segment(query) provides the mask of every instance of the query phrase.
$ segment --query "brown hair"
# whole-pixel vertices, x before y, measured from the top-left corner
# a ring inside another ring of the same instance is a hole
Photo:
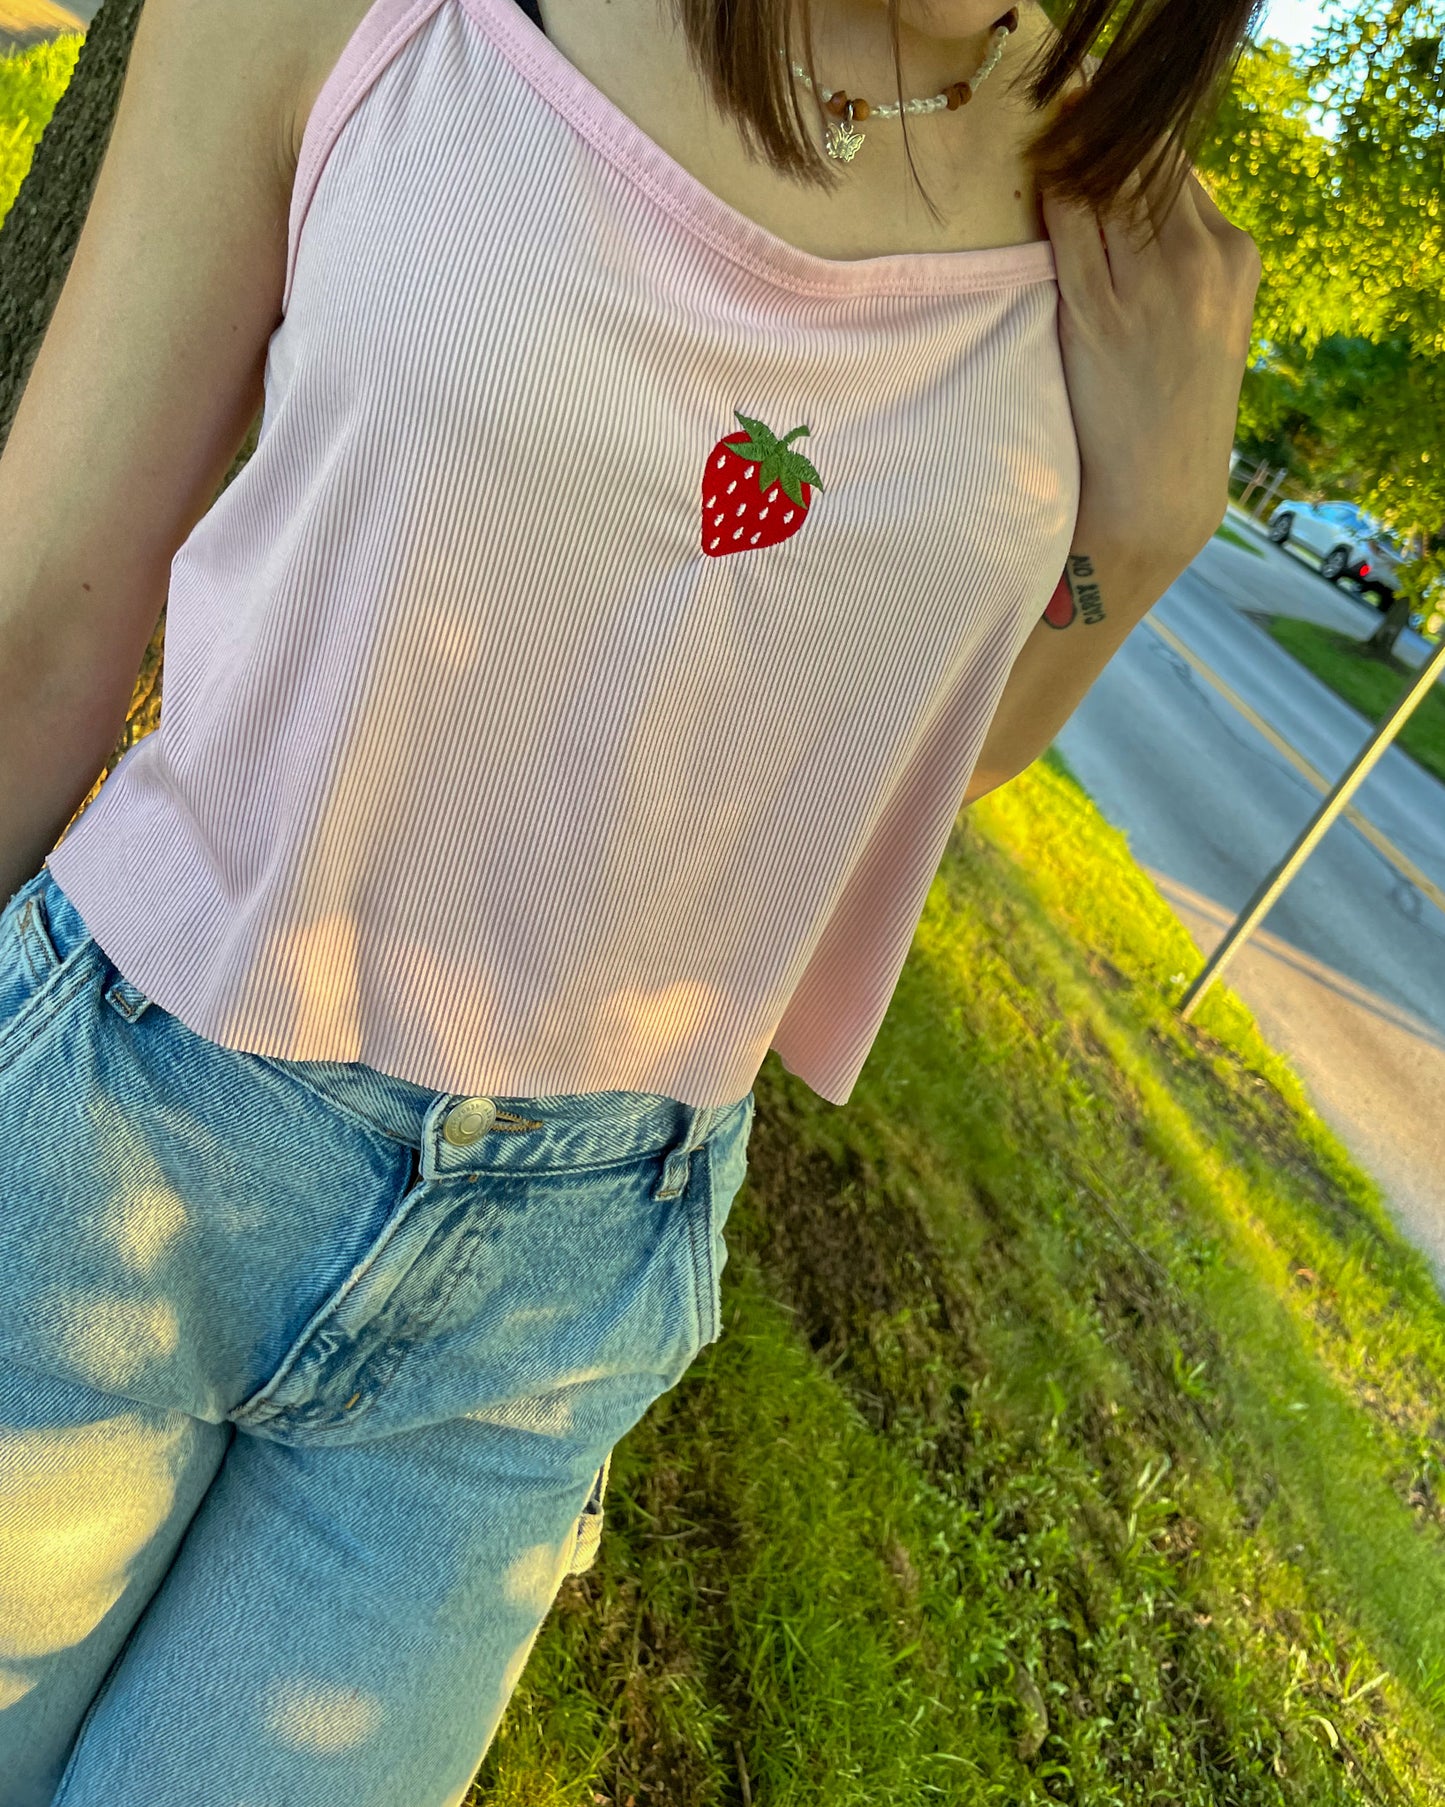
[[[1087,92],[1035,133],[1024,150],[1039,184],[1103,211],[1137,167],[1147,188],[1164,158],[1176,149],[1191,158],[1227,87],[1240,51],[1268,0],[1131,0]],[[829,189],[842,174],[818,149],[818,132],[823,117],[814,67],[809,0],[799,0],[804,54],[794,55],[792,0],[673,0],[693,61],[719,107],[738,122],[747,145],[780,172]],[[1082,68],[1083,59],[1119,10],[1121,0],[1047,0],[1042,9],[1060,34],[1024,67],[1032,82],[1027,99],[1034,110],[1046,108]],[[814,82],[815,119],[806,122],[788,64],[801,60]],[[902,79],[898,29],[899,0],[886,1],[900,99]],[[914,167],[905,112],[901,120],[910,171],[935,220],[939,217]],[[1172,205],[1185,171],[1178,165],[1173,182],[1160,191],[1162,212]]]

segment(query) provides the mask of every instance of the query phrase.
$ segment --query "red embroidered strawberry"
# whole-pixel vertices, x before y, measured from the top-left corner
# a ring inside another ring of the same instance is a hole
[[[735,412],[747,432],[727,434],[711,449],[703,475],[701,549],[711,557],[774,545],[797,534],[807,517],[813,488],[823,488],[814,466],[788,443],[811,430],[805,425],[795,427],[780,441],[764,423]]]

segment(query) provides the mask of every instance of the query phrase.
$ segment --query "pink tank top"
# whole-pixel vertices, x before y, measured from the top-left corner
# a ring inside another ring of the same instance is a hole
[[[291,205],[283,317],[267,347],[262,428],[254,452],[171,562],[162,720],[119,766],[47,863],[118,971],[194,1031],[224,1045],[280,1058],[357,1061],[439,1090],[506,1096],[640,1089],[707,1106],[741,1099],[769,1049],[824,1099],[846,1103],[881,1024],[1011,664],[1054,593],[1076,521],[1080,467],[1060,355],[1052,244],[832,261],[789,246],[704,188],[576,70],[512,0],[374,0],[322,89],[306,128]]]

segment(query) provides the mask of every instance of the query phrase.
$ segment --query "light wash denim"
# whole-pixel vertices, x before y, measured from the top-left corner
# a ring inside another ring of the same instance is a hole
[[[592,1560],[612,1447],[718,1334],[724,1223],[745,1171],[754,1097],[712,1109],[636,1092],[497,1099],[442,1094],[357,1064],[282,1061],[225,1048],[195,1034],[118,975],[45,867],[0,914],[0,1807],[452,1807],[462,1802],[564,1577]]]

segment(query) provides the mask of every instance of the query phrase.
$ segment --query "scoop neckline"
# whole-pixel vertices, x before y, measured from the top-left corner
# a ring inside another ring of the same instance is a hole
[[[798,294],[845,295],[964,293],[1056,280],[1055,254],[1049,238],[1010,246],[943,251],[894,253],[861,259],[832,259],[793,246],[719,197],[658,144],[561,52],[514,0],[458,0],[463,10],[478,24],[518,73],[616,168],[687,230],[760,278]]]

